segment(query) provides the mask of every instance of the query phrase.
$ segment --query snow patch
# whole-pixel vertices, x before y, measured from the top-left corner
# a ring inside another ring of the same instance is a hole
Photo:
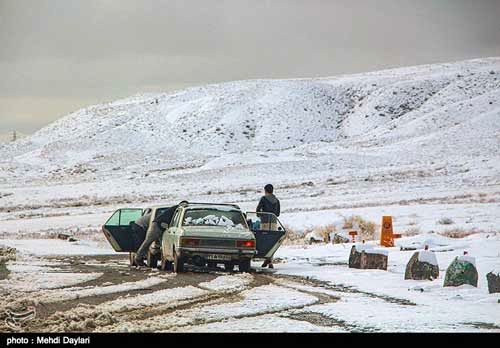
[[[127,282],[119,284],[99,287],[74,288],[70,288],[59,290],[52,292],[46,292],[42,294],[43,302],[57,302],[57,301],[74,299],[90,297],[103,295],[130,291],[148,289],[164,282],[170,277],[168,276],[153,276],[146,279],[134,282]]]
[[[421,250],[423,251],[419,251],[418,256],[418,261],[428,263],[432,265],[438,265],[436,256],[435,256],[434,252],[425,250]]]
[[[220,276],[208,282],[201,282],[198,286],[204,289],[215,291],[230,291],[241,290],[248,286],[253,280],[253,275],[246,273],[242,274],[230,275],[224,276]]]
[[[476,264],[476,262],[475,257],[470,256],[466,255],[461,255],[463,256],[459,256],[458,259],[459,261],[464,262],[470,263],[475,266]]]
[[[103,303],[98,306],[97,309],[113,312],[121,311],[132,310],[149,306],[155,306],[170,307],[178,305],[184,301],[200,297],[209,293],[204,290],[191,286],[184,287],[160,290],[147,294],[142,294],[134,296],[124,297],[108,302]]]
[[[363,251],[368,254],[373,254],[388,255],[388,251],[386,249],[376,248],[371,244],[362,243],[358,243],[356,244],[355,245],[356,251],[361,252]]]

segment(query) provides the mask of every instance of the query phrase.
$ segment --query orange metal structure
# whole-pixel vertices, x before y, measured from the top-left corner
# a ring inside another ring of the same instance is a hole
[[[389,247],[393,247],[394,245],[394,237],[392,221],[392,216],[384,216],[382,217],[381,238],[380,243],[382,246]]]

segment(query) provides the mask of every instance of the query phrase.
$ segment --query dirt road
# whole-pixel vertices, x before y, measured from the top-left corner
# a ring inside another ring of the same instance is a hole
[[[330,320],[317,313],[307,313],[308,306],[337,301],[339,296],[331,294],[320,284],[301,278],[278,276],[270,270],[255,270],[250,273],[227,272],[220,268],[210,270],[190,269],[186,274],[177,274],[144,268],[129,267],[125,256],[92,256],[48,257],[11,262],[8,268],[3,265],[3,283],[0,320],[0,331],[6,332],[25,331],[43,332],[47,331],[68,332],[96,331],[204,331],[212,329],[226,331],[250,331],[256,326],[266,330],[261,324],[281,322],[285,325],[296,324],[297,329],[313,329],[317,331],[336,331],[349,329],[341,323]],[[21,315],[29,312],[35,314],[24,320]],[[272,326],[267,330],[280,329]]]

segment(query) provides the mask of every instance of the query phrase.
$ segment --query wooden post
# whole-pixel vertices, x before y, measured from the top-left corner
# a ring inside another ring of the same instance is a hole
[[[355,243],[355,238],[357,234],[357,231],[350,231],[349,234],[352,238],[352,242]]]

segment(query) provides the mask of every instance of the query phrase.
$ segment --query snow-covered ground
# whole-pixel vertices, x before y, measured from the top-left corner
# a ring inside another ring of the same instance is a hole
[[[437,258],[440,271],[439,278],[433,281],[404,280],[406,264],[415,251],[400,251],[400,247],[388,248],[388,271],[349,269],[347,263],[351,244],[337,245],[292,246],[281,248],[276,256],[282,258],[284,263],[277,265],[278,273],[312,278],[326,283],[340,295],[339,302],[308,308],[308,310],[343,320],[352,325],[386,331],[437,331],[470,330],[470,323],[492,323],[500,330],[499,294],[489,294],[486,279],[486,273],[500,269],[500,234],[477,234],[457,239],[443,237],[432,233],[403,238],[397,241],[397,246],[413,247],[422,250],[426,244]],[[444,274],[454,257],[462,255],[465,250],[474,258],[479,275],[478,288],[466,285],[458,287],[443,287]],[[343,287],[355,290],[344,296]],[[408,300],[412,305],[397,303],[400,300]],[[398,301],[391,301],[392,297]]]
[[[169,94],[146,94],[79,110],[16,142],[0,143],[0,245],[15,247],[21,260],[8,262],[8,277],[0,281],[13,291],[42,291],[44,295],[72,299],[82,296],[112,296],[129,291],[141,291],[154,287],[169,312],[174,298],[182,302],[238,291],[238,300],[202,305],[175,314],[162,312],[159,324],[146,321],[137,329],[171,330],[170,321],[181,320],[185,331],[274,329],[278,331],[463,330],[485,329],[496,330],[500,327],[498,296],[486,292],[485,275],[490,268],[500,268],[500,58],[489,58],[413,67],[353,75],[312,79],[239,81],[187,89]],[[374,224],[379,232],[382,215],[392,215],[395,231],[404,235],[397,243],[428,244],[435,253],[442,274],[433,282],[403,281],[404,266],[413,252],[388,249],[389,271],[348,270],[346,263],[350,245],[287,245],[278,250],[277,278],[272,283],[249,285],[254,279],[221,277],[197,283],[183,290],[157,289],[172,280],[162,274],[127,282],[79,288],[78,283],[96,283],[108,274],[99,267],[82,274],[72,269],[57,273],[66,264],[54,264],[57,255],[75,260],[113,254],[99,228],[117,208],[177,203],[181,200],[238,203],[244,211],[254,210],[264,184],[273,183],[282,206],[281,221],[290,229],[300,233],[320,227],[341,229],[345,219],[357,215]],[[479,287],[442,288],[442,275],[453,258],[466,250],[475,257],[479,273]],[[132,300],[115,298],[98,310],[127,307]],[[54,239],[59,232],[76,236],[77,242]],[[134,329],[127,320],[106,329]],[[137,299],[149,309],[151,297],[141,293]],[[300,284],[291,276],[309,277],[311,284]],[[209,318],[202,324],[193,319],[201,315]],[[289,304],[282,301],[281,295],[291,297]],[[446,238],[454,234],[463,234],[465,238]],[[325,328],[317,323],[331,323]]]
[[[349,269],[347,263],[352,244],[287,245],[279,249],[276,255],[275,273],[260,269],[258,262],[253,264],[258,273],[219,275],[210,280],[191,285],[162,289],[157,288],[176,280],[175,274],[152,272],[141,280],[131,281],[124,275],[121,283],[84,286],[78,284],[99,280],[103,272],[76,273],[68,269],[62,271],[74,255],[74,245],[59,251],[62,261],[44,259],[45,253],[25,249],[21,260],[8,262],[9,277],[0,281],[3,292],[15,292],[18,298],[35,293],[37,301],[46,305],[63,301],[76,301],[96,297],[113,296],[94,306],[80,305],[59,313],[55,318],[67,318],[49,325],[53,330],[66,330],[83,326],[72,326],[71,321],[81,317],[92,318],[108,313],[114,319],[96,329],[100,331],[164,331],[203,332],[214,331],[329,332],[358,331],[364,332],[385,331],[434,331],[445,332],[468,331],[500,331],[499,294],[488,294],[485,274],[491,271],[500,272],[500,233],[478,233],[462,238],[446,238],[434,232],[397,239],[397,247],[383,249],[388,256],[388,271]],[[439,265],[440,276],[432,281],[404,280],[405,266],[414,251],[401,251],[400,246],[423,249],[426,244]],[[443,287],[444,273],[454,257],[462,255],[465,250],[474,261],[479,273],[479,286]],[[87,244],[88,252],[81,253],[89,257],[98,255],[98,249]],[[102,270],[113,263],[94,263]],[[141,320],[137,313],[142,311],[148,314]],[[108,255],[108,249],[101,249],[102,256]],[[367,242],[376,249],[380,249],[375,242]],[[13,241],[1,241],[13,246]],[[53,318],[49,318],[46,323],[52,323]],[[86,262],[86,266],[92,266],[92,262]],[[40,241],[25,241],[33,244]]]

